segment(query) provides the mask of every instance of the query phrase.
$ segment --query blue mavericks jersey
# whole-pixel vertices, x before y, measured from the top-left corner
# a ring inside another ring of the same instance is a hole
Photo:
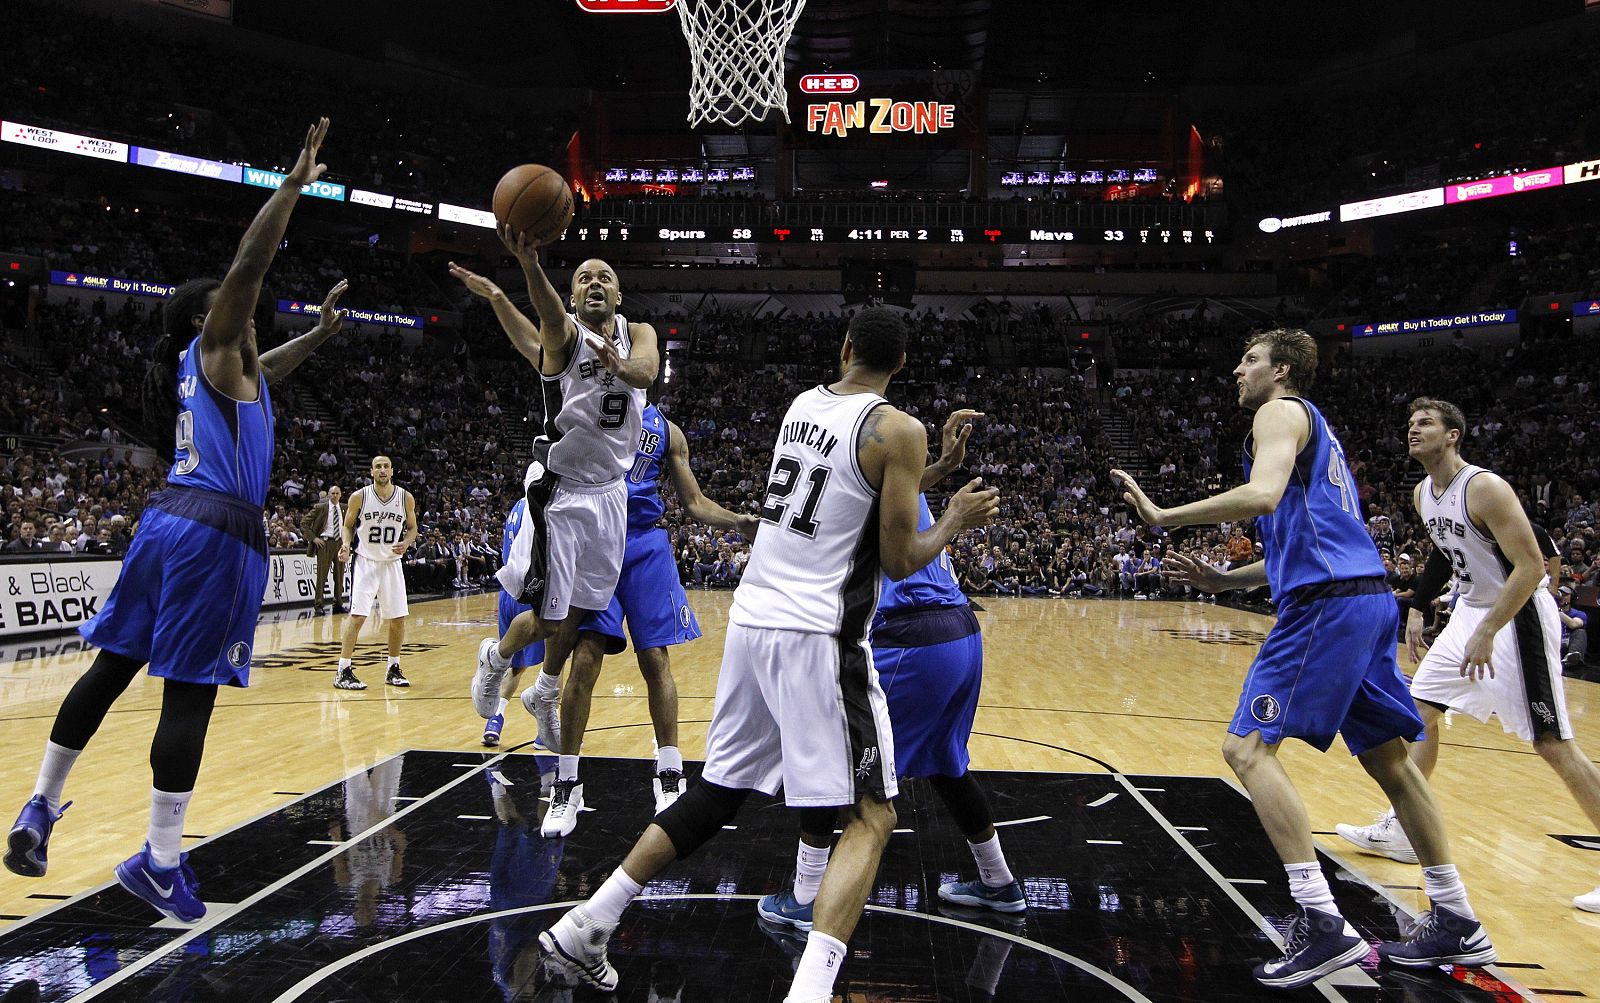
[[[509,561],[515,538],[520,529],[527,507],[526,497],[517,500],[505,521],[501,550],[502,566]]]
[[[886,611],[914,606],[967,606],[968,600],[957,584],[948,550],[943,552],[936,559],[899,582],[883,577],[878,608],[880,614]],[[925,531],[933,526],[934,522],[925,494],[919,497],[920,509],[918,532]]]
[[[170,484],[198,488],[233,496],[261,508],[265,503],[274,451],[274,433],[271,403],[265,379],[258,379],[258,401],[239,402],[213,387],[203,374],[198,336],[179,359],[178,376],[179,409],[175,461],[167,476]]]
[[[1309,401],[1288,397],[1306,407],[1310,421],[1310,436],[1298,457],[1282,498],[1273,513],[1256,518],[1272,594],[1280,600],[1294,589],[1313,584],[1386,575],[1380,555],[1362,520],[1360,499],[1341,446],[1323,415]],[[1244,452],[1245,477],[1250,477],[1253,455],[1253,439],[1247,437]]]
[[[654,404],[647,404],[643,410],[640,439],[634,463],[626,478],[629,493],[627,530],[630,534],[652,529],[664,514],[664,506],[658,483],[668,443],[667,423]]]

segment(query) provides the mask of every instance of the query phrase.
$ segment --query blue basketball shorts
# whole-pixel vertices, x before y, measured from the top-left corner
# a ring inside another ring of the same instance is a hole
[[[615,594],[607,609],[589,614],[580,629],[601,634],[608,639],[607,654],[622,651],[623,620],[635,651],[681,644],[701,637],[701,631],[678,575],[668,533],[660,528],[627,536],[620,576]]]
[[[982,680],[983,654],[981,634],[976,631],[976,619],[964,606],[958,615],[953,609],[940,617],[947,620],[959,615],[971,621],[972,633],[937,643],[914,646],[889,646],[878,639],[879,630],[874,633],[873,660],[885,693],[895,745],[895,766],[900,777],[961,776],[967,772],[970,760],[967,747],[976,713]]]
[[[261,509],[231,496],[196,488],[170,487],[151,495],[110,597],[99,614],[79,630],[87,642],[122,656],[146,662],[152,676],[194,683],[247,687],[254,634],[270,567]]]
[[[1340,734],[1352,754],[1359,754],[1399,737],[1415,742],[1422,738],[1423,725],[1397,663],[1398,610],[1391,593],[1376,579],[1379,590],[1285,601],[1245,680],[1239,704],[1228,731],[1242,737],[1258,730],[1264,743],[1273,744],[1295,737],[1325,752]],[[1355,584],[1339,581],[1334,587]]]
[[[502,589],[498,594],[498,634],[503,637],[514,618],[522,612],[533,610],[531,605],[520,603],[513,597]],[[544,641],[537,641],[518,651],[511,659],[512,669],[519,670],[541,664],[544,657]]]

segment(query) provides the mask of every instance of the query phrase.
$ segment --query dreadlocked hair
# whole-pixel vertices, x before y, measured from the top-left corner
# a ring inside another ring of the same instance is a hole
[[[179,286],[163,307],[162,336],[155,345],[152,360],[147,364],[141,386],[142,419],[146,436],[160,458],[169,464],[173,461],[175,450],[175,428],[178,414],[177,371],[180,355],[194,336],[191,318],[197,314],[206,314],[208,295],[222,284],[214,279],[196,279]]]

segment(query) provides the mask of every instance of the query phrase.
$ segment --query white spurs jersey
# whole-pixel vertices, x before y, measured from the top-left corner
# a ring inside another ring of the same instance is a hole
[[[360,488],[357,494],[361,501],[358,523],[355,529],[356,553],[364,559],[377,562],[395,561],[401,559],[391,548],[403,538],[405,531],[405,490],[395,484],[387,502],[380,500],[372,484]]]
[[[547,467],[561,477],[585,484],[606,484],[619,480],[633,465],[640,436],[645,395],[605,369],[589,340],[598,336],[580,323],[574,314],[569,316],[578,333],[567,367],[555,376],[541,374],[545,418],[543,435],[550,443]],[[610,338],[621,358],[630,357],[631,345],[626,318],[616,315]]]
[[[878,600],[880,579],[878,492],[868,484],[858,464],[857,437],[870,411],[886,403],[883,397],[869,393],[839,395],[821,386],[798,395],[785,415],[776,441],[761,518],[764,524],[754,543],[747,567],[735,594],[729,620],[742,626],[833,634],[850,641],[864,637]]]
[[[1442,489],[1435,487],[1431,477],[1425,478],[1421,485],[1419,512],[1435,545],[1448,556],[1462,591],[1462,601],[1472,607],[1490,607],[1497,601],[1513,566],[1492,537],[1472,523],[1467,504],[1468,485],[1476,475],[1487,472],[1484,468],[1469,464],[1460,469]]]

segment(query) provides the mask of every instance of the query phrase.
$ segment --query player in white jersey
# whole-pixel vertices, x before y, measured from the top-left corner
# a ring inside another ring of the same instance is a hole
[[[388,657],[385,684],[404,688],[411,685],[400,669],[399,660],[409,610],[401,560],[418,535],[414,496],[393,482],[393,466],[390,457],[378,454],[371,462],[372,483],[356,491],[349,501],[342,529],[343,542],[339,554],[340,563],[350,561],[353,541],[356,560],[353,566],[349,614],[334,684],[337,689],[364,690],[367,685],[356,677],[351,664],[358,633],[375,607],[388,625]]]
[[[1467,423],[1458,406],[1425,396],[1412,402],[1408,430],[1409,454],[1422,463],[1428,475],[1414,490],[1414,504],[1436,548],[1418,582],[1405,633],[1412,662],[1418,661],[1423,627],[1422,609],[1436,597],[1453,571],[1463,590],[1452,617],[1419,664],[1410,690],[1426,726],[1426,740],[1413,745],[1409,754],[1424,775],[1432,774],[1438,755],[1440,716],[1449,709],[1486,721],[1497,715],[1504,730],[1528,742],[1564,781],[1593,824],[1600,830],[1600,770],[1576,744],[1567,710],[1559,652],[1560,632],[1556,603],[1549,591],[1546,564],[1533,530],[1511,486],[1499,476],[1463,460],[1458,449]],[[1402,828],[1387,812],[1372,826],[1338,825],[1339,834],[1367,851],[1413,863],[1416,859]],[[1573,899],[1578,908],[1600,913],[1600,890]]]
[[[640,433],[645,389],[655,381],[659,367],[656,333],[650,324],[630,323],[616,312],[623,298],[616,270],[599,258],[582,262],[573,274],[567,312],[524,236],[502,229],[500,238],[520,262],[538,321],[537,348],[508,329],[514,343],[539,368],[546,420],[533,455],[541,474],[528,488],[526,514],[508,560],[497,576],[508,593],[532,608],[514,618],[502,637],[482,640],[471,690],[476,711],[487,720],[495,713],[512,656],[533,642],[548,638],[559,651],[572,651],[579,624],[587,613],[607,609],[615,591],[623,559],[628,491],[623,476],[631,468]]]
[[[625,908],[650,880],[676,858],[686,857],[723,829],[751,790],[783,794],[793,806],[840,806],[845,827],[814,903],[814,925],[787,995],[789,1003],[829,1002],[848,939],[861,915],[884,844],[895,823],[893,736],[866,633],[877,603],[880,572],[898,581],[935,559],[958,532],[990,522],[998,506],[997,492],[974,479],[951,497],[939,522],[919,533],[919,490],[927,449],[927,433],[919,421],[887,404],[882,395],[905,361],[906,326],[892,310],[871,307],[852,319],[841,352],[839,382],[800,394],[788,409],[775,446],[760,531],[732,607],[702,777],[648,827],[627,857],[588,902],[570,911],[539,938],[548,965],[560,975],[606,991],[616,988],[617,974],[606,958],[606,945]]]

